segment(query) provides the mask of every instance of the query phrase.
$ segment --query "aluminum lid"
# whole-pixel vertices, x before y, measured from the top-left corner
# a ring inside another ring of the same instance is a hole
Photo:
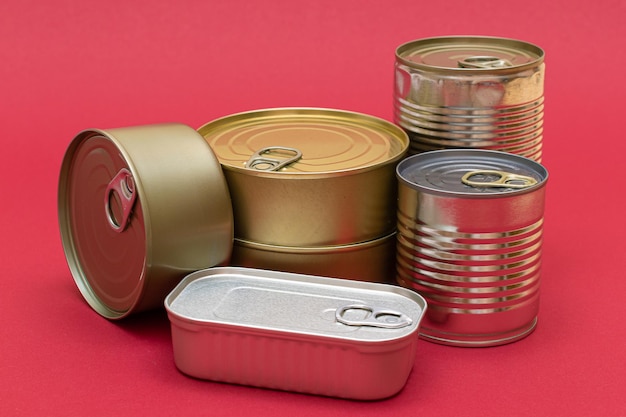
[[[198,129],[211,146],[224,167],[232,169],[253,169],[258,172],[266,171],[269,175],[284,174],[315,174],[366,169],[386,163],[395,159],[400,159],[408,148],[409,141],[405,131],[382,119],[358,113],[337,110],[308,108],[283,108],[262,110],[237,114],[208,123]]]
[[[85,300],[100,314],[111,319],[122,318],[133,312],[160,306],[165,296],[186,273],[215,265],[227,259],[232,249],[233,231],[232,209],[228,190],[219,163],[204,140],[193,128],[179,123],[104,130],[92,129],[80,132],[68,147],[62,164],[58,198],[58,214],[64,250],[72,274]]]
[[[526,66],[535,66],[544,59],[544,51],[537,46],[527,42],[511,39],[494,37],[472,36],[452,36],[444,37],[426,38],[406,43],[398,47],[396,51],[397,58],[407,66],[427,70],[465,72],[477,71],[481,72],[490,71],[504,72],[509,69],[517,71]]]
[[[165,305],[169,313],[179,318],[201,326],[205,323],[231,325],[285,333],[373,342],[400,339],[416,331],[427,306],[425,300],[416,293],[391,285],[363,282],[248,268],[219,267],[196,272],[187,276],[166,298]]]
[[[548,177],[548,171],[540,164],[530,159],[517,155],[498,151],[465,149],[449,149],[426,152],[409,157],[404,160],[398,165],[396,170],[399,180],[410,187],[427,192],[445,195],[481,198],[487,198],[504,195],[525,193],[545,185]]]

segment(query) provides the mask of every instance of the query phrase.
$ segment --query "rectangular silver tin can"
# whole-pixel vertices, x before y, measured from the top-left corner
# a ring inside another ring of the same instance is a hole
[[[180,371],[190,376],[202,379],[312,394],[362,400],[375,400],[390,397],[403,388],[414,365],[420,323],[426,309],[426,301],[416,292],[399,286],[238,267],[217,267],[195,272],[184,278],[164,301],[171,325],[175,364]]]

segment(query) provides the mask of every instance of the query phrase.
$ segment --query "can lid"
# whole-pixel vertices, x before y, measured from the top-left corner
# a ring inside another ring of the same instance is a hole
[[[109,319],[119,319],[133,312],[160,305],[167,292],[188,272],[217,264],[229,256],[232,249],[232,211],[229,194],[218,162],[201,136],[191,127],[179,123],[105,130],[91,129],[79,133],[69,145],[62,164],[58,200],[59,221],[64,250],[71,272],[83,296],[94,310]],[[222,176],[209,184],[207,178],[189,178],[191,174]],[[180,169],[180,159],[185,157],[186,169]],[[186,198],[180,190],[186,186]]]
[[[416,68],[441,71],[449,70],[466,72],[477,71],[481,72],[490,71],[497,71],[498,73],[509,70],[518,71],[526,66],[535,66],[544,60],[544,51],[537,46],[523,41],[505,38],[477,36],[451,36],[445,37],[426,38],[406,43],[398,47],[396,51],[397,58],[406,65]]]
[[[96,309],[104,312],[108,310],[120,312],[130,310],[141,295],[143,284],[143,272],[146,261],[146,232],[143,207],[141,198],[136,198],[139,186],[133,178],[129,164],[116,144],[100,132],[92,131],[81,136],[68,151],[62,178],[63,190],[60,202],[61,228],[65,238],[66,255],[71,256],[70,266],[75,276],[85,277],[79,283],[79,287],[88,300],[98,300]]]
[[[358,113],[328,109],[306,108],[281,108],[254,111],[228,116],[208,123],[198,129],[211,146],[224,168],[252,170],[259,174],[266,173],[270,175],[287,173],[302,174],[314,174],[370,168],[402,157],[408,148],[409,142],[407,134],[397,126],[382,119]]]
[[[401,339],[417,332],[422,317],[427,307],[424,299],[416,293],[390,285],[249,268],[227,267],[218,267],[192,273],[183,279],[164,301],[170,317],[184,319],[189,325],[208,326],[216,324],[251,328],[261,331],[294,335],[305,335],[361,342],[381,342]]]
[[[545,185],[548,177],[548,171],[539,163],[526,157],[498,151],[470,149],[448,149],[421,153],[405,159],[397,167],[397,175],[400,181],[409,186],[430,193],[470,197],[492,197],[529,192]]]

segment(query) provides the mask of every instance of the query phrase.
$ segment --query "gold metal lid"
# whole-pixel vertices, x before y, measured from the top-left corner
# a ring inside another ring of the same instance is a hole
[[[526,66],[530,67],[540,64],[544,58],[544,51],[537,46],[526,42],[512,39],[481,36],[452,36],[421,39],[406,43],[398,47],[396,51],[397,58],[404,64],[411,67],[427,70],[466,72],[477,71],[481,72],[488,71],[506,72],[508,70],[518,71]]]
[[[368,169],[400,158],[408,148],[409,141],[405,132],[395,125],[382,119],[358,113],[338,110],[311,108],[279,108],[240,113],[212,121],[199,128],[199,132],[211,146],[222,165],[229,169],[253,170],[260,174],[274,175],[286,173],[299,174],[316,174]]]
[[[63,247],[73,277],[81,293],[92,308],[108,319],[119,319],[131,313],[160,306],[167,292],[187,273],[215,265],[226,260],[232,251],[233,228],[232,208],[226,183],[219,163],[201,136],[191,127],[180,124],[163,124],[104,130],[90,129],[79,133],[70,144],[63,160],[59,184],[58,211]]]

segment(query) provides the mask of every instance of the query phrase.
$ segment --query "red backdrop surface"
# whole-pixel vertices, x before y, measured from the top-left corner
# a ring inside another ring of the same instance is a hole
[[[0,199],[2,325],[0,329],[0,415],[200,415],[315,416],[334,415],[515,416],[542,415],[626,416],[626,314],[624,174],[624,102],[626,91],[623,73],[626,6],[622,0],[588,1],[447,1],[443,2],[350,0],[176,1],[6,0],[0,3]],[[365,403],[195,380],[182,375],[174,366],[168,319],[162,310],[138,315],[122,322],[110,322],[96,314],[81,297],[67,267],[59,237],[56,197],[60,165],[65,149],[76,133],[86,128],[108,128],[162,122],[181,122],[196,128],[212,119],[237,112],[268,107],[313,106],[358,111],[391,120],[394,52],[398,45],[417,38],[457,34],[488,35],[516,38],[537,44],[546,50],[544,164],[550,172],[546,213],[541,308],[537,330],[523,341],[499,347],[476,349],[446,347],[419,340],[415,366],[403,391],[389,400]]]

